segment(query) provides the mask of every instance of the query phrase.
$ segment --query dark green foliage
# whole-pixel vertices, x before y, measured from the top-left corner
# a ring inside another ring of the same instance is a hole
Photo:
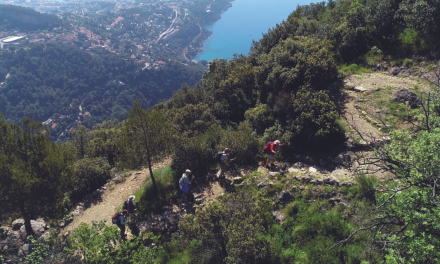
[[[186,169],[190,169],[195,177],[204,177],[214,163],[215,162],[214,155],[216,153],[215,148],[220,136],[221,130],[218,126],[213,126],[208,132],[200,136],[187,139],[181,139],[176,146],[175,152],[173,156],[172,170],[176,173],[176,185],[181,175],[185,172]]]
[[[267,53],[281,42],[292,36],[307,36],[331,40],[341,60],[347,62],[352,61],[366,53],[375,46],[389,54],[395,54],[401,51],[412,51],[424,50],[433,48],[440,35],[439,19],[440,6],[436,0],[427,1],[419,0],[355,0],[330,1],[327,5],[323,2],[299,7],[290,15],[286,21],[272,29],[257,42],[253,42],[252,57]]]
[[[183,219],[179,224],[180,233],[174,233],[173,238],[178,241],[174,245],[182,250],[188,247],[190,251],[190,263],[267,263],[270,255],[268,242],[260,235],[265,233],[265,227],[269,224],[264,216],[262,212],[268,206],[266,202],[262,200],[257,203],[252,199],[252,195],[243,192],[238,194],[231,194],[222,196],[208,206],[199,211],[194,215],[189,215]]]
[[[211,110],[206,104],[198,104],[196,105],[188,104],[183,107],[178,109],[172,109],[167,112],[168,117],[173,123],[176,127],[177,132],[179,136],[184,138],[196,136],[205,133],[212,125],[216,124],[216,119]]]
[[[256,155],[260,152],[257,139],[253,136],[253,132],[250,126],[250,122],[244,122],[239,125],[236,131],[225,131],[221,136],[219,144],[217,148],[219,150],[223,150],[228,147],[231,151],[230,158],[237,157],[236,163],[249,164],[256,163]]]
[[[373,176],[360,175],[356,177],[356,181],[358,184],[359,193],[360,197],[358,198],[365,198],[369,200],[374,203],[376,202],[376,189],[378,182],[378,180]]]
[[[0,72],[10,73],[10,77],[5,81],[0,90],[0,110],[10,122],[19,123],[23,116],[27,116],[34,120],[41,122],[46,121],[50,116],[57,125],[52,131],[52,139],[61,139],[60,134],[66,135],[65,130],[76,126],[78,119],[85,126],[90,129],[96,124],[108,119],[117,119],[121,121],[128,115],[128,111],[136,99],[142,99],[142,107],[150,107],[163,100],[170,98],[174,92],[180,88],[182,83],[187,82],[193,85],[198,81],[204,68],[200,66],[187,66],[171,62],[161,69],[138,71],[133,61],[123,59],[113,54],[105,53],[98,55],[92,55],[85,51],[62,45],[49,44],[43,45],[33,44],[25,49],[17,49],[14,53],[4,49],[0,54]],[[86,111],[91,115],[85,116]],[[82,111],[78,110],[81,105]]]
[[[277,46],[273,47],[269,53],[260,55],[257,59],[259,76],[267,87],[267,91],[274,93],[277,91],[292,92],[296,92],[300,87],[309,86],[319,90],[327,87],[331,81],[337,77],[337,69],[332,50],[333,48],[329,41],[323,41],[315,38],[307,37],[289,38],[280,42]]]
[[[376,252],[367,253],[364,249],[367,243],[357,240],[349,245],[342,245],[336,248],[331,248],[335,242],[344,239],[356,228],[344,218],[344,208],[340,206],[333,207],[326,201],[318,201],[308,204],[303,200],[297,200],[289,204],[282,210],[286,215],[286,219],[282,225],[276,224],[271,213],[273,209],[270,200],[262,197],[266,191],[259,192],[241,191],[236,194],[223,195],[193,215],[189,215],[182,220],[179,225],[179,232],[173,234],[173,239],[169,246],[169,250],[176,264],[178,259],[193,263],[338,263],[360,263],[364,261],[378,261]],[[364,242],[368,236],[363,236]]]
[[[270,116],[271,113],[270,108],[267,104],[257,104],[255,108],[251,108],[245,112],[245,117],[247,121],[248,121],[257,132],[261,134],[273,121],[273,117]]]
[[[104,221],[99,223],[95,223],[90,226],[83,223],[71,234],[67,238],[66,246],[64,249],[67,253],[67,260],[76,263],[82,262],[94,264],[102,263],[129,264],[158,263],[164,263],[167,257],[161,246],[156,246],[146,247],[152,243],[158,243],[158,237],[150,233],[141,235],[129,241],[120,241],[119,229],[115,226],[106,226]]]
[[[13,124],[8,124],[0,114],[0,196],[2,200],[2,205],[10,209],[11,212],[19,210],[25,220],[28,235],[33,234],[30,225],[30,221],[31,217],[47,215],[53,216],[58,213],[64,208],[59,208],[65,192],[69,192],[74,178],[73,162],[75,161],[75,152],[63,144],[61,147],[54,142],[49,141],[49,133],[43,127],[41,123],[37,124],[26,117],[23,121],[23,128]]]
[[[126,168],[135,169],[145,165],[150,165],[150,161],[152,162],[157,161],[171,153],[173,146],[175,132],[172,125],[165,117],[162,111],[154,109],[145,110],[141,108],[140,101],[136,101],[135,104],[128,117],[123,123],[121,137],[119,138],[117,147],[119,152],[118,159],[119,164]]]
[[[292,130],[298,135],[300,139],[305,138],[310,142],[322,142],[323,139],[327,139],[331,135],[338,131],[338,127],[336,122],[338,115],[334,102],[330,100],[329,95],[322,91],[316,92],[308,90],[301,90],[294,96],[293,103],[293,110],[295,118],[292,124]]]
[[[62,21],[55,15],[45,14],[34,11],[33,9],[10,5],[0,5],[0,21],[2,22],[0,25],[0,30],[20,30],[25,32],[35,30],[51,30],[55,27],[62,25]]]
[[[76,177],[74,179],[72,193],[72,197],[74,200],[78,200],[85,195],[92,192],[97,189],[98,189],[110,179],[110,168],[111,168],[106,159],[101,157],[97,158],[90,158],[86,157],[77,161],[75,164],[75,173]]]

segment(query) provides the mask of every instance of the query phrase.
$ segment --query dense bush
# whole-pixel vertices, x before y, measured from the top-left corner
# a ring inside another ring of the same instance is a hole
[[[298,135],[299,140],[305,139],[309,142],[321,142],[329,138],[329,136],[338,131],[338,127],[336,121],[339,115],[338,114],[334,103],[324,91],[315,92],[308,90],[301,90],[294,96],[293,103],[294,121],[293,119],[291,130]]]
[[[289,38],[280,42],[277,46],[273,47],[269,53],[260,55],[257,59],[260,78],[267,86],[266,90],[275,93],[276,91],[295,92],[304,86],[309,86],[318,89],[325,89],[329,84],[333,80],[337,77],[337,69],[332,50],[333,48],[329,41],[325,41],[309,37],[297,37]]]
[[[253,136],[253,132],[248,122],[244,122],[239,125],[236,131],[225,131],[222,135],[220,139],[219,145],[217,147],[218,150],[224,150],[225,148],[229,148],[231,152],[231,158],[237,157],[236,163],[249,164],[255,163],[256,159],[256,155],[260,152],[258,148],[258,143],[257,139]]]
[[[72,193],[72,198],[77,200],[89,193],[97,189],[98,189],[110,179],[110,170],[111,168],[106,159],[102,158],[90,158],[86,157],[77,161],[75,164],[75,175]]]
[[[214,163],[215,146],[218,141],[221,131],[218,126],[214,126],[208,133],[200,136],[187,139],[182,139],[179,143],[173,156],[172,170],[176,172],[176,185],[181,175],[185,172],[186,169],[190,169],[195,177],[204,177]]]
[[[198,104],[196,105],[188,104],[183,107],[178,109],[172,109],[167,112],[169,118],[173,123],[176,127],[177,132],[182,138],[191,137],[205,133],[212,125],[216,124],[216,119],[212,113],[211,109],[205,104]]]

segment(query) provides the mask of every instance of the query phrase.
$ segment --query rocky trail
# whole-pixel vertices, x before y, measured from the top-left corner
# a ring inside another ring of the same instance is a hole
[[[125,181],[118,184],[113,181],[108,183],[100,189],[101,191],[101,199],[97,203],[93,204],[88,208],[84,210],[82,205],[78,205],[74,213],[76,215],[73,221],[64,228],[61,232],[61,234],[65,234],[66,232],[71,231],[78,227],[82,223],[90,224],[94,221],[98,221],[107,220],[107,224],[110,225],[112,216],[120,209],[123,203],[128,197],[130,195],[134,194],[138,189],[142,187],[145,180],[150,175],[147,167],[139,171],[132,171]],[[153,165],[153,170],[163,168],[171,164],[171,159],[167,159],[162,162]]]

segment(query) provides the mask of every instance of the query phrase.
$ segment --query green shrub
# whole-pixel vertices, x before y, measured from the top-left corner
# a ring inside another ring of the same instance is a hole
[[[339,188],[340,193],[344,194],[342,195],[347,195],[348,193],[348,187],[344,186],[343,186]]]
[[[383,53],[380,49],[375,46],[371,48],[371,49],[364,57],[365,60],[369,66],[374,66],[383,59]]]
[[[79,200],[85,195],[101,187],[110,177],[110,166],[106,158],[101,157],[97,158],[90,158],[86,157],[77,161],[75,164],[75,177],[73,186],[72,197],[75,200]]]
[[[413,62],[411,59],[406,59],[408,58],[404,59],[403,64],[407,67],[411,67]]]
[[[258,133],[260,133],[264,132],[265,128],[269,126],[274,122],[270,122],[273,121],[273,117],[270,117],[270,108],[268,105],[264,104],[259,104],[254,108],[248,109],[245,113],[245,117],[246,119]]]
[[[369,200],[374,203],[375,203],[376,200],[375,195],[376,191],[376,187],[378,183],[377,179],[373,176],[360,175],[356,177],[356,181],[358,184],[359,194],[361,198],[365,198]]]
[[[347,133],[350,131],[347,127],[345,123],[340,119],[338,119],[340,118],[336,119],[336,121],[340,129]]]
[[[358,74],[367,73],[371,71],[365,67],[359,66],[356,64],[352,64],[348,66],[344,65],[343,65],[341,69],[342,75],[343,73],[346,77],[347,76],[354,74]]]
[[[296,94],[293,98],[293,114],[295,117],[291,130],[298,136],[292,139],[301,141],[315,142],[315,143],[327,140],[334,133],[339,131],[337,120],[339,116],[334,103],[324,91],[314,92],[309,90],[303,89]]]
[[[176,147],[176,150],[173,156],[172,170],[176,172],[176,175],[182,175],[186,169],[190,169],[195,177],[204,177],[215,162],[215,147],[221,135],[222,131],[217,127],[213,127],[208,133],[189,139],[182,139]]]
[[[226,149],[224,148],[229,148],[231,152],[231,158],[237,157],[236,163],[247,164],[252,164],[256,162],[255,156],[259,151],[258,147],[258,142],[252,135],[252,130],[249,122],[242,122],[236,131],[225,131],[221,137],[220,141],[217,147],[218,151]]]

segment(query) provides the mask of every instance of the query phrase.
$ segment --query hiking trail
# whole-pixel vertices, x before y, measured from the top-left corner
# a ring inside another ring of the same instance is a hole
[[[104,190],[102,193],[102,201],[92,205],[74,218],[74,220],[63,229],[59,234],[64,234],[77,228],[82,223],[91,224],[93,220],[99,222],[103,220],[107,220],[106,224],[111,226],[111,218],[121,207],[124,201],[131,195],[135,193],[138,189],[142,188],[145,180],[150,174],[148,168],[136,171],[131,171],[129,176],[125,179],[125,181],[118,184],[112,181],[104,185]],[[152,170],[160,169],[170,165],[172,160],[168,158],[161,162],[153,165]],[[135,202],[140,198],[137,196]]]

